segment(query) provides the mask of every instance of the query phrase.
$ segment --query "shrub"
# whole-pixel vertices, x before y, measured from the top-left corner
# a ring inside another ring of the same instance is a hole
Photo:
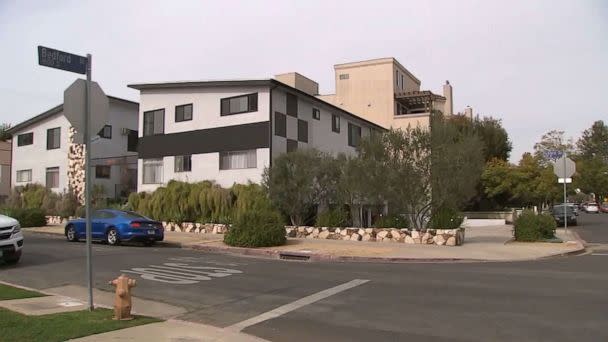
[[[46,225],[46,219],[44,211],[38,208],[23,209],[21,208],[8,208],[3,211],[3,215],[11,217],[19,221],[21,227],[38,227]]]
[[[285,230],[283,222],[280,215],[276,211],[268,210],[260,211],[248,211],[243,213],[237,218],[224,237],[224,242],[230,246],[243,247],[266,247],[282,245],[286,243]]]
[[[346,227],[348,224],[348,214],[344,210],[338,209],[331,209],[318,214],[315,223],[315,227]]]
[[[386,215],[378,218],[374,224],[374,227],[379,228],[408,228],[409,224],[407,218],[401,216],[395,215]]]
[[[79,204],[77,197],[73,193],[69,192],[61,195],[59,200],[56,205],[56,215],[60,216],[63,218],[68,218],[75,215]]]
[[[464,218],[462,214],[456,210],[452,208],[447,207],[443,207],[438,209],[433,213],[429,222],[429,228],[436,229],[452,229],[459,228],[462,223]]]
[[[540,233],[541,236],[546,239],[551,239],[555,237],[554,234],[557,227],[557,225],[555,219],[550,215],[544,214],[542,214],[537,216],[537,220],[539,225]]]
[[[554,237],[554,233],[557,226],[553,217],[546,214],[537,215],[532,211],[526,210],[515,220],[515,239],[518,241],[537,241],[543,239],[550,239]]]

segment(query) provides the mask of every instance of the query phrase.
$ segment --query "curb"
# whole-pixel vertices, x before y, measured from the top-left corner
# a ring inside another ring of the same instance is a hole
[[[157,247],[178,248],[189,248],[189,246],[184,244],[180,242],[166,241],[157,241],[155,246]],[[48,236],[55,237],[64,237],[65,235],[61,232],[57,232],[29,230],[24,230],[29,233]]]

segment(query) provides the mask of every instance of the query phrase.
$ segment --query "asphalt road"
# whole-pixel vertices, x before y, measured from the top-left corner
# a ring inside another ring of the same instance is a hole
[[[608,215],[589,216],[581,213],[577,230],[588,242],[596,242],[593,252],[586,255],[515,263],[427,263],[393,264],[321,263],[269,260],[212,254],[174,248],[149,248],[133,246],[112,247],[99,244],[94,245],[95,287],[111,291],[107,281],[126,271],[139,280],[134,295],[183,307],[189,311],[181,319],[227,327],[325,290],[360,279],[370,281],[340,292],[331,293],[318,301],[304,305],[277,317],[246,327],[244,332],[274,341],[515,341],[608,341],[608,266],[608,245],[602,245],[608,225]],[[56,287],[71,284],[85,286],[84,261],[84,243],[69,243],[60,238],[26,233],[26,247],[22,261],[17,266],[0,266],[0,279],[40,289]]]

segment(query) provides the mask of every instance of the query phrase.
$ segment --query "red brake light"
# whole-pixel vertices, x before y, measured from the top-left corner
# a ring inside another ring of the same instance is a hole
[[[141,223],[139,222],[131,222],[130,226],[133,228],[139,228],[141,227]]]

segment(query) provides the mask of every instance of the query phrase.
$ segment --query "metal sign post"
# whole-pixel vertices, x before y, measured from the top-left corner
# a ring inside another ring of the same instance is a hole
[[[88,306],[91,311],[94,309],[92,285],[92,253],[91,242],[92,238],[91,227],[91,198],[90,161],[91,157],[90,134],[90,129],[89,125],[91,108],[91,74],[92,58],[89,53],[85,57],[41,46],[38,46],[38,61],[39,65],[86,75],[85,107],[83,112],[84,118],[84,125],[83,129],[84,133],[85,155],[85,168],[84,172],[85,180],[86,242],[86,251],[87,265],[86,270],[87,274],[88,296]]]
[[[87,267],[88,304],[89,309],[91,312],[94,308],[93,297],[92,260],[92,233],[91,210],[91,150],[90,127],[89,123],[91,108],[91,85],[92,63],[92,56],[87,53],[86,84],[85,111],[84,116],[84,132],[85,154],[85,168],[84,172],[85,182],[85,205],[86,227],[86,245]]]
[[[558,177],[558,184],[562,178],[563,180],[563,192],[564,200],[563,204],[564,208],[564,226],[566,233],[567,231],[567,184],[569,179],[571,181],[570,177],[575,173],[576,167],[575,163],[571,159],[567,157],[565,149],[561,154],[560,158],[554,162],[553,166],[555,175]],[[555,153],[553,155],[557,156],[557,151],[551,151]]]

